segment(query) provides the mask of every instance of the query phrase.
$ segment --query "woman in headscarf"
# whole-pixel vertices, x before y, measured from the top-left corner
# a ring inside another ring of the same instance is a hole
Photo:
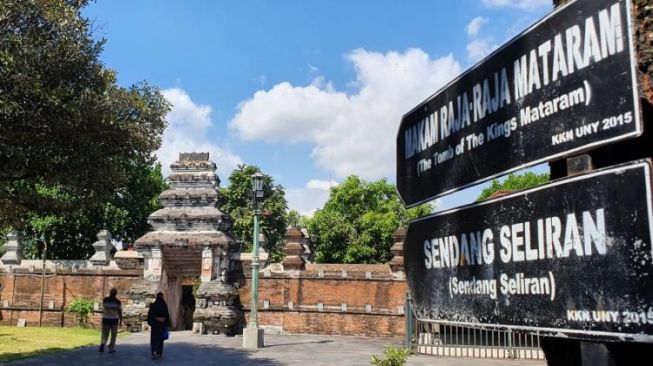
[[[166,327],[170,328],[170,318],[167,305],[163,298],[163,295],[160,291],[156,296],[155,301],[151,304],[148,312],[147,321],[151,329],[151,343],[150,341],[151,349],[152,359],[160,359],[162,355],[163,345],[163,333]]]

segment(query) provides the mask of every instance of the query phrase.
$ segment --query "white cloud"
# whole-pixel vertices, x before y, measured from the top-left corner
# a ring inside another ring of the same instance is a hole
[[[300,214],[311,217],[317,210],[322,208],[329,197],[330,192],[320,189],[298,188],[291,188],[286,190],[286,194],[285,196],[288,202],[288,207],[299,212]]]
[[[326,191],[330,191],[331,188],[337,186],[338,184],[339,183],[333,180],[324,180],[312,179],[306,184],[306,188],[317,189],[318,189]]]
[[[198,131],[204,130],[212,126],[210,115],[212,108],[207,105],[198,105],[193,102],[188,94],[183,90],[179,88],[172,88],[161,91],[165,98],[172,104],[172,108],[166,117],[169,124],[183,125]]]
[[[483,25],[488,23],[488,18],[477,16],[470,21],[467,26],[467,33],[469,37],[474,37],[478,35]]]
[[[317,165],[342,177],[355,173],[369,180],[394,174],[395,164],[395,141],[397,129],[402,115],[414,107],[460,72],[460,65],[451,55],[434,59],[420,49],[410,49],[403,53],[391,51],[385,54],[358,49],[346,55],[345,59],[353,64],[357,76],[354,84],[358,90],[350,93],[335,90],[332,84],[317,76],[309,86],[295,86],[287,82],[280,83],[267,90],[260,90],[239,105],[237,114],[229,123],[230,128],[238,133],[242,139],[282,143],[304,142],[314,144],[311,156]]]
[[[305,186],[300,188],[294,188],[286,189],[286,200],[287,198],[289,208],[297,211],[306,216],[312,216],[317,209],[321,209],[330,196],[330,189],[338,185],[339,183],[333,180],[326,180],[312,179],[307,182]]]
[[[213,126],[210,115],[213,109],[207,105],[200,105],[193,102],[187,92],[179,88],[170,88],[162,91],[163,96],[171,103],[172,107],[166,118],[168,125],[164,133],[162,146],[157,152],[157,156],[162,165],[164,177],[170,173],[170,164],[177,160],[180,152],[210,152],[210,157],[218,166],[218,174],[224,180],[237,165],[242,163],[242,159],[227,148],[218,146],[211,142],[207,134],[208,130]]]
[[[475,39],[469,42],[466,47],[467,55],[468,59],[473,62],[479,61],[493,51],[497,46],[490,37]]]
[[[523,9],[528,10],[533,10],[547,5],[552,6],[552,0],[482,0],[482,3],[487,7],[511,7]]]

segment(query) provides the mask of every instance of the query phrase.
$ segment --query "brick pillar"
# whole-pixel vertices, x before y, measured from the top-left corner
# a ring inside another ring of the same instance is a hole
[[[403,257],[404,250],[403,246],[406,235],[406,230],[404,227],[400,227],[392,234],[394,243],[391,249],[392,255],[393,253],[393,258],[388,262],[393,272],[404,272],[404,255]]]
[[[290,227],[286,233],[286,244],[283,249],[285,257],[282,263],[284,270],[303,270],[305,266],[305,261],[302,255],[304,251],[304,248],[301,242],[303,235],[301,231],[294,227]]]

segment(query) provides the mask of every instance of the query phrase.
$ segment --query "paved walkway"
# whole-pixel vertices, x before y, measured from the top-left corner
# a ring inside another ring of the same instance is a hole
[[[149,333],[139,333],[120,338],[114,354],[100,354],[97,347],[90,347],[12,362],[11,366],[46,365],[52,366],[99,365],[133,366],[142,365],[187,365],[191,366],[217,365],[306,366],[310,365],[321,366],[351,366],[370,365],[371,355],[382,355],[385,345],[400,345],[397,339],[379,339],[339,336],[299,335],[265,335],[266,347],[256,352],[245,352],[240,349],[242,342],[242,337],[208,336],[193,335],[188,331],[172,333],[170,340],[165,342],[163,359],[159,361],[149,360]],[[523,366],[545,366],[545,361],[518,361],[440,358],[427,356],[411,356],[407,365],[418,366],[427,365],[454,366],[490,365]]]

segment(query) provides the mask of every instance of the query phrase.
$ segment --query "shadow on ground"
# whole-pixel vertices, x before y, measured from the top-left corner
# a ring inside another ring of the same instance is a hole
[[[322,344],[331,343],[334,341],[328,340],[320,340],[318,341],[299,342],[289,343],[284,343],[267,345],[264,347],[268,348],[273,347],[288,346],[301,345],[318,344]]]
[[[84,365],[109,365],[132,366],[143,364],[168,365],[246,365],[279,366],[283,364],[273,360],[264,358],[254,358],[255,353],[251,353],[207,344],[196,344],[184,342],[177,342],[164,345],[163,359],[155,361],[150,360],[149,344],[123,344],[116,347],[117,352],[110,354],[108,352],[100,353],[96,346],[82,348],[70,351],[55,353],[9,362],[8,365],[24,366],[33,365],[67,366]]]
[[[162,361],[150,360],[149,333],[136,333],[119,340],[116,354],[98,353],[98,346],[87,347],[10,362],[9,366],[35,366],[39,365],[58,366],[75,366],[104,365],[127,366],[150,365],[210,366],[215,365],[308,366],[353,366],[370,365],[371,355],[381,355],[387,345],[400,346],[400,340],[394,339],[344,336],[302,335],[265,335],[265,347],[255,352],[242,351],[242,337],[195,335],[188,331],[172,332],[172,339],[165,342]],[[411,356],[407,365],[414,366],[475,366],[480,364],[498,366],[544,366],[544,361],[529,361],[443,358],[428,356]]]
[[[66,351],[70,351],[70,349],[63,348],[59,347],[54,347],[50,348],[42,349],[36,351],[22,352],[3,354],[0,358],[0,363],[6,363],[12,361],[29,358],[35,357],[48,354],[61,352]],[[0,336],[0,344],[3,342]]]

